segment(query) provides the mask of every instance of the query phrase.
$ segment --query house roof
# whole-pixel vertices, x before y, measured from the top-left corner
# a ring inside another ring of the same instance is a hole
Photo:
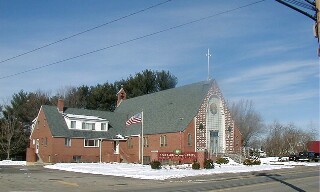
[[[65,108],[63,113],[81,115],[94,116],[106,119],[109,121],[109,129],[107,132],[99,131],[69,130],[61,113],[59,113],[56,106],[50,106],[44,105],[43,107],[49,126],[54,137],[69,137],[92,138],[106,138],[110,139],[119,134],[125,136],[141,134],[141,124],[136,124],[126,127],[125,123],[127,119],[143,110],[143,116],[144,134],[154,134],[176,132],[183,131],[197,114],[200,107],[213,82],[214,81],[205,81],[196,83],[166,90],[129,99],[125,100],[118,106],[114,112],[92,110],[72,108]]]
[[[101,111],[91,110],[72,108],[65,108],[64,113],[79,115],[97,116],[98,117],[104,118],[108,120],[110,119],[109,124],[109,129],[107,132],[103,131],[97,131],[81,130],[69,129],[64,119],[63,114],[59,113],[56,106],[51,106],[45,105],[41,107],[44,111],[44,112],[53,137],[59,137],[82,138],[90,139],[95,138],[107,138],[111,139],[118,134],[124,135],[125,131],[124,126],[117,125],[124,121],[125,118],[108,111]]]
[[[126,114],[128,118],[137,113],[143,111],[144,134],[152,134],[176,132],[183,131],[192,120],[196,116],[201,105],[213,82],[214,81],[205,81],[166,90],[133,98],[131,99],[124,100],[114,112],[119,113]],[[138,134],[141,132],[139,123],[131,126],[127,129],[127,134],[130,135]]]

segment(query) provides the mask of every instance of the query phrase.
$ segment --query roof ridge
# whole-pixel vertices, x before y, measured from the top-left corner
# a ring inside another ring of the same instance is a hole
[[[185,87],[189,87],[193,86],[197,84],[203,84],[203,85],[207,84],[211,84],[216,81],[213,79],[208,81],[208,80],[196,82],[197,83],[187,84],[183,85],[179,87],[170,88],[170,89],[163,90],[156,92],[150,93],[135,97],[131,98],[128,98],[122,102],[125,102],[132,101],[132,100],[141,98],[142,97],[155,95],[156,94],[168,92],[174,90],[180,89],[184,89]]]

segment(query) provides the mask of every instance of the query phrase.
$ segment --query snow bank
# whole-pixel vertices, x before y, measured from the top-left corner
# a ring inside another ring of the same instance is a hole
[[[57,163],[59,164],[49,165],[45,166],[45,168],[54,169],[84,173],[107,175],[129,177],[133,178],[144,179],[163,180],[173,178],[180,178],[190,176],[204,175],[224,173],[232,173],[247,172],[256,171],[277,169],[286,168],[290,168],[289,166],[279,165],[276,166],[272,165],[246,166],[238,164],[225,164],[220,165],[216,164],[214,169],[210,169],[192,170],[191,165],[171,166],[163,166],[163,168],[159,170],[154,170],[148,165],[133,164],[119,163]]]
[[[179,178],[191,176],[204,175],[226,173],[235,173],[268,170],[287,168],[291,168],[295,166],[320,166],[320,161],[319,163],[311,162],[291,162],[293,161],[282,162],[278,161],[278,157],[271,157],[267,158],[261,158],[261,165],[247,166],[239,164],[228,158],[230,163],[221,165],[215,164],[215,169],[209,169],[193,170],[190,164],[173,166],[165,165],[159,170],[154,170],[148,165],[133,164],[121,163],[59,163],[52,165],[46,165],[45,168],[76,172],[94,174],[128,177],[133,178],[144,179],[163,180],[173,178]],[[0,166],[5,165],[14,165],[25,166],[27,162],[23,161],[17,161],[5,160],[0,162]]]
[[[4,161],[0,161],[0,165],[17,165],[15,166],[20,165],[25,166],[26,165],[26,161],[18,161],[6,160],[2,160]]]

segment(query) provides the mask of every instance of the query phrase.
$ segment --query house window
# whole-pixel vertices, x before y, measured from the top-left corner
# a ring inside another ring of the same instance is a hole
[[[188,134],[188,146],[191,146],[192,144],[192,136],[189,132]]]
[[[72,129],[76,129],[76,121],[71,121],[70,128]]]
[[[161,135],[160,138],[160,146],[163,147],[163,146],[167,146],[167,136],[165,135]]]
[[[65,138],[65,146],[66,146],[70,147],[71,145],[71,138]]]
[[[99,140],[91,139],[85,139],[84,142],[84,146],[87,147],[99,147]]]
[[[81,162],[81,156],[79,155],[74,155],[73,158],[73,162],[76,162],[77,163]]]
[[[95,123],[89,123],[83,122],[82,125],[82,129],[85,130],[95,130]]]
[[[46,136],[44,140],[44,145],[47,146],[48,142],[48,140]]]
[[[106,131],[107,130],[106,125],[106,123],[101,123],[101,129],[102,131]]]
[[[143,146],[145,147],[149,147],[148,142],[148,137],[143,137]]]
[[[132,138],[129,138],[127,141],[127,147],[130,148],[128,149],[133,148]]]

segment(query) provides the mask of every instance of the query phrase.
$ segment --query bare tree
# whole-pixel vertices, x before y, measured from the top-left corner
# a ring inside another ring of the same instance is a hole
[[[19,121],[18,120],[18,119],[13,116],[10,116],[6,118],[2,118],[0,122],[0,148],[1,152],[6,154],[6,158],[9,159],[12,152],[13,151],[17,152],[21,150],[21,146],[25,143],[25,135],[23,127]]]
[[[312,132],[298,129],[295,125],[291,123],[292,124],[283,125],[277,121],[275,121],[270,125],[268,126],[269,130],[269,131],[265,140],[265,147],[266,151],[269,156],[286,156],[290,154],[293,154],[298,152],[307,150],[307,145],[308,141],[314,140],[314,136]]]
[[[263,132],[263,127],[264,127],[262,118],[258,112],[254,109],[254,105],[252,101],[248,100],[240,100],[240,101],[236,103],[232,103],[232,104],[229,108],[231,112],[231,114],[238,128],[239,128],[242,135],[243,143],[244,146],[248,147],[250,144],[250,140],[251,140],[256,136]]]
[[[33,119],[36,117],[40,107],[44,104],[50,104],[48,94],[41,91],[34,92],[28,93],[21,90],[20,92],[13,95],[12,99],[9,104],[3,106],[0,117],[0,152],[6,154],[7,158],[10,158],[10,155],[15,154],[13,155],[23,154],[27,148],[29,133],[30,135],[30,127]]]

